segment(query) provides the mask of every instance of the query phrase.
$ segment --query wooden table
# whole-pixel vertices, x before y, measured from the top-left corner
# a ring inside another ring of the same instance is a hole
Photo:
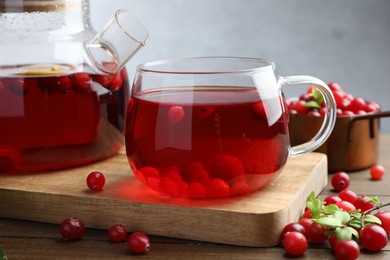
[[[107,238],[107,231],[91,229],[87,229],[82,240],[69,242],[61,238],[58,225],[40,223],[10,219],[0,218],[0,247],[5,250],[9,259],[122,259],[126,259],[131,255],[125,242],[119,243],[110,243]],[[281,246],[269,248],[257,248],[233,246],[160,237],[151,237],[151,249],[149,253],[140,257],[147,257],[153,259],[281,259],[286,258],[285,252]],[[351,179],[350,188],[359,194],[363,193],[369,196],[378,195],[381,202],[390,202],[390,135],[382,135],[380,139],[380,149],[379,162],[388,170],[384,178],[380,181],[370,181],[369,170],[350,173]],[[317,246],[311,245],[305,254],[305,259],[334,259],[334,255],[327,244]],[[390,245],[376,255],[362,250],[360,259],[390,259]],[[329,184],[321,194],[322,198],[329,194],[335,194]]]

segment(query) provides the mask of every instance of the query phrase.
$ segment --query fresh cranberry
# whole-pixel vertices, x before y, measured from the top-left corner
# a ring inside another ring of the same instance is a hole
[[[257,102],[252,105],[252,110],[256,117],[262,120],[266,120],[267,118],[267,104],[261,101]]]
[[[342,91],[342,89],[340,85],[338,83],[334,82],[330,82],[329,84],[328,82],[328,87],[333,91],[331,92],[338,91]]]
[[[167,177],[163,177],[160,181],[159,184],[159,188],[162,192],[172,196],[176,198],[179,194],[179,188],[176,182]]]
[[[348,212],[351,211],[355,211],[356,209],[356,207],[351,203],[347,201],[339,201],[341,202],[337,202],[336,205],[337,206],[341,209]]]
[[[306,102],[302,100],[300,100],[294,103],[294,110],[296,110],[298,114],[307,114],[308,110],[309,110],[308,107],[305,106]]]
[[[370,251],[378,251],[382,249],[386,246],[388,241],[388,237],[386,232],[381,226],[374,224],[364,227],[360,232],[360,241],[363,247]]]
[[[235,156],[227,154],[224,154],[217,156],[214,160],[210,173],[213,177],[223,179],[227,181],[235,177],[244,175],[245,171],[243,164],[239,158]]]
[[[348,173],[343,172],[338,172],[334,174],[331,179],[331,183],[333,187],[336,191],[341,191],[346,189],[347,188],[348,188],[350,182]]]
[[[354,98],[351,102],[348,108],[353,112],[357,114],[360,111],[364,111],[364,110],[366,103],[364,99],[360,98]]]
[[[61,233],[64,238],[71,241],[80,239],[83,236],[85,228],[84,229],[84,224],[82,220],[78,218],[70,217],[71,218],[67,218],[61,223],[60,230]]]
[[[377,216],[381,221],[382,222],[381,224],[382,228],[386,231],[387,235],[390,236],[390,212],[380,211],[375,214],[376,218]]]
[[[358,197],[356,193],[351,190],[346,189],[342,191],[341,191],[338,196],[338,198],[339,196],[342,200],[347,201],[351,203],[354,204],[354,203],[357,198]]]
[[[351,239],[347,240],[337,241],[335,248],[335,254],[337,259],[348,260],[355,260],[359,258],[360,254],[360,248],[357,242]]]
[[[377,111],[377,107],[373,104],[371,103],[367,103],[364,108],[364,111],[368,113],[372,113]]]
[[[286,234],[283,241],[284,248],[288,254],[295,256],[303,255],[307,249],[308,247],[308,242],[305,236],[301,233],[296,231],[293,231]]]
[[[328,242],[332,249],[335,250],[336,246],[336,245],[339,241],[337,237],[335,232],[332,232],[328,239]]]
[[[305,236],[307,237],[309,236],[309,232],[310,226],[313,222],[313,220],[309,218],[302,218],[297,222],[305,228]]]
[[[121,224],[115,224],[111,226],[109,230],[109,239],[114,242],[119,242],[124,241],[127,237],[127,231],[125,227]]]
[[[108,87],[109,84],[112,80],[113,76],[111,75],[93,75],[93,80],[98,83],[104,87]]]
[[[128,248],[135,254],[143,254],[147,253],[150,249],[150,242],[149,237],[145,234],[141,232],[136,232],[132,234],[131,234],[128,239]]]
[[[306,209],[303,215],[303,218],[312,218],[312,214],[311,210],[307,209],[307,211]]]
[[[354,205],[356,208],[361,210],[361,212],[365,212],[375,207],[375,203],[367,200],[369,199],[366,195],[362,194],[355,200]]]
[[[295,231],[299,232],[305,235],[305,229],[301,224],[297,223],[290,223],[286,225],[282,231],[281,236],[282,240],[286,234],[290,232]]]
[[[327,205],[335,204],[340,201],[342,201],[342,200],[339,196],[333,195],[328,195],[328,196],[324,198],[324,202],[326,206]]]
[[[385,172],[385,168],[381,165],[375,165],[370,168],[370,174],[372,179],[374,180],[378,180],[382,179],[383,175],[384,177]]]
[[[315,244],[320,244],[325,242],[328,238],[328,237],[327,233],[328,229],[326,226],[322,226],[319,224],[315,222],[314,222],[310,225],[309,232],[309,236],[308,236],[310,241]]]
[[[354,116],[355,115],[352,111],[346,110],[342,111],[342,114],[340,115],[345,116]]]
[[[342,105],[344,98],[344,93],[341,91],[333,91],[333,95],[335,99],[337,107],[338,107],[342,108],[340,106]]]
[[[86,181],[88,186],[90,190],[94,191],[98,191],[102,190],[105,183],[105,178],[104,174],[98,171],[92,171],[87,177]]]
[[[307,115],[309,116],[320,117],[321,115],[319,111],[315,110],[312,110],[308,112]]]

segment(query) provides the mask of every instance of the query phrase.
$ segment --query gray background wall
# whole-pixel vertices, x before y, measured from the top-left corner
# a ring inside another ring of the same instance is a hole
[[[131,78],[134,76],[135,66],[146,61],[182,57],[218,55],[260,57],[276,61],[278,73],[283,76],[304,74],[318,77],[326,82],[337,81],[347,92],[368,100],[374,100],[382,105],[383,110],[390,110],[390,0],[333,0],[327,1],[313,0],[146,0],[90,0],[92,13],[91,18],[94,28],[100,29],[118,8],[127,8],[137,15],[150,31],[152,37],[147,47],[143,49],[128,63],[127,67]],[[390,118],[382,119],[382,132],[390,133]],[[294,96],[303,92],[303,88],[292,91],[286,91],[287,96]]]

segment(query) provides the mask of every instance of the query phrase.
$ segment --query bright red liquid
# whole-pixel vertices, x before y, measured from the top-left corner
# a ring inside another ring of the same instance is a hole
[[[128,86],[126,71],[114,76],[96,76],[85,73],[80,73],[61,76],[44,76],[0,77],[0,172],[49,170],[74,166],[102,159],[114,154],[122,147],[124,142],[123,138],[126,97]]]
[[[288,116],[279,97],[261,100],[257,91],[247,88],[210,88],[206,91],[202,90],[167,90],[163,93],[159,92],[143,94],[132,98],[128,108],[126,135],[126,146],[128,158],[134,173],[140,180],[152,189],[174,196],[187,198],[226,197],[249,192],[260,188],[270,183],[286,162],[288,155],[289,140],[287,128],[288,124]]]

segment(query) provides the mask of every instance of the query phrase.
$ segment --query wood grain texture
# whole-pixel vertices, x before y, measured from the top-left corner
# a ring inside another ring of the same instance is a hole
[[[312,190],[319,194],[327,183],[327,157],[321,154],[313,153],[289,159],[287,164],[277,179],[267,187],[249,195],[225,199],[205,200],[189,200],[166,197],[149,190],[134,178],[129,168],[126,157],[123,152],[108,160],[78,168],[55,172],[18,175],[6,175],[0,177],[0,217],[4,217],[59,224],[65,217],[74,216],[82,218],[88,228],[108,229],[113,223],[122,223],[131,231],[143,231],[152,235],[180,238],[228,244],[261,247],[273,246],[279,243],[279,233],[287,223],[298,220],[303,211],[306,197]],[[86,176],[95,168],[105,173],[107,182],[103,192],[90,192],[85,183]]]

